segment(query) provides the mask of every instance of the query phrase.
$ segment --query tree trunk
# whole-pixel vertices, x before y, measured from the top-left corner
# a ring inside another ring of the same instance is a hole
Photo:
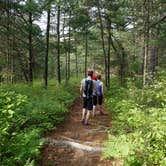
[[[143,65],[143,87],[144,87],[146,83],[146,79],[147,75],[146,77],[147,73],[147,48],[146,37],[144,34],[144,52]]]
[[[124,47],[123,47],[121,42],[119,41],[117,41],[119,48],[119,49],[121,52],[120,57],[119,55],[120,67],[119,73],[120,75],[120,80],[121,86],[125,86],[125,82],[126,84],[125,79],[127,71],[127,58]]]
[[[149,69],[151,74],[154,74],[155,64],[155,49],[156,48],[153,47],[149,48],[149,50],[150,63],[149,66],[150,64]]]
[[[144,21],[144,56],[143,60],[144,58],[143,65],[144,63],[143,68],[143,87],[145,86],[147,81],[148,67],[148,61],[149,45],[149,0],[145,0],[144,9],[145,20]]]
[[[75,67],[76,71],[76,77],[78,77],[78,60],[77,47],[77,41],[75,37],[75,65],[76,69]]]
[[[11,82],[14,83],[15,79],[14,74],[15,76],[15,62],[16,54],[15,47],[16,39],[16,35],[14,32],[12,39],[12,49],[13,51],[11,59],[11,74],[12,74],[11,78]],[[14,4],[12,3],[13,12],[13,16],[12,21],[13,19],[12,28],[13,30],[14,28],[15,23],[16,25],[16,8]]]
[[[66,44],[65,31],[66,17],[65,13],[64,11],[63,25],[63,33],[64,45],[65,59],[65,81],[67,84],[68,74],[68,58],[67,50],[66,46],[67,48]]]
[[[126,72],[126,61],[124,48],[122,46],[122,51],[121,64],[121,85],[124,86],[125,86],[125,82]]]
[[[49,46],[49,38],[50,24],[50,9],[48,9],[47,14],[47,22],[46,37],[46,47],[45,62],[45,74],[44,78],[45,82],[45,88],[47,88],[48,82],[48,60]]]
[[[154,78],[156,71],[156,66],[158,66],[158,46],[153,46],[155,45],[151,46],[149,50],[150,62],[150,72],[152,76],[152,78]],[[159,34],[158,28],[155,30],[154,31],[153,38],[156,39],[158,34]]]
[[[107,59],[108,57],[107,62],[108,62],[107,67],[107,87],[110,88],[110,53],[111,39],[111,22],[112,21],[108,20],[108,27],[107,25],[108,29],[108,48]]]
[[[108,86],[107,83],[108,82],[107,79],[107,59],[105,47],[104,36],[104,32],[102,18],[100,8],[99,0],[97,0],[98,4],[98,13],[100,24],[101,35],[102,43],[103,52],[104,56],[105,68],[105,78],[106,86]]]
[[[13,80],[14,74],[14,56],[12,54],[11,61],[11,83],[14,83],[14,78]]]
[[[68,47],[68,81],[70,78],[70,56],[71,48],[70,50],[71,44],[71,26],[70,28],[71,24],[70,26],[71,16],[71,11],[69,11],[69,34]]]
[[[84,67],[85,74],[84,72],[86,78],[87,74],[87,63],[88,49],[88,34],[86,29],[85,36],[85,69]]]
[[[58,83],[61,83],[61,75],[60,70],[61,72],[60,65],[60,7],[58,4],[57,18],[57,69]]]
[[[21,70],[24,78],[27,83],[29,82],[28,71],[28,66],[27,68],[23,66],[23,61],[21,59],[22,55],[19,50],[17,50],[18,52],[18,60],[20,67],[21,65]]]
[[[10,48],[11,50],[10,45],[10,32],[9,34],[10,30],[10,4],[9,0],[7,0],[7,33],[8,31],[7,36],[7,50],[6,59],[7,65],[6,78],[7,84],[9,82],[10,78],[9,79],[10,69]]]
[[[29,42],[29,57],[28,61],[29,65],[29,82],[32,83],[33,79],[33,60],[32,45],[32,13],[33,12],[29,11],[29,34],[28,38]],[[31,0],[28,1],[31,3]]]

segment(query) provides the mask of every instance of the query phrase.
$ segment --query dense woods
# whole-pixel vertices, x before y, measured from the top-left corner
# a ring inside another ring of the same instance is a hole
[[[110,132],[110,138],[107,143],[108,147],[103,155],[107,158],[124,158],[126,165],[166,165],[166,160],[165,143],[166,138],[165,131],[166,103],[165,80],[166,72],[164,71],[166,67],[166,49],[165,45],[166,41],[166,4],[164,0],[64,0],[0,0],[0,115],[0,161],[1,165],[35,165],[35,160],[40,154],[39,150],[43,143],[41,136],[44,131],[51,130],[54,126],[63,121],[67,108],[74,100],[78,95],[77,91],[81,78],[86,76],[88,67],[95,71],[101,73],[106,87],[106,96],[105,103],[112,118],[113,128]],[[21,146],[17,141],[21,140],[23,138]],[[31,145],[26,149],[28,143]]]
[[[5,1],[1,0],[1,46],[0,50],[1,60],[1,82],[16,82],[20,81],[33,82],[33,79],[44,79],[47,87],[47,77],[54,78],[60,83],[62,79],[69,80],[71,76],[75,76],[76,72],[81,75],[86,72],[87,68],[93,68],[105,75],[105,82],[107,87],[110,87],[110,81],[111,75],[118,75],[122,85],[125,85],[125,78],[132,76],[141,78],[143,86],[151,80],[158,69],[164,66],[165,52],[164,46],[165,40],[165,4],[163,0],[143,1],[94,1],[36,1],[32,0],[22,1]],[[38,22],[44,22],[41,27]]]

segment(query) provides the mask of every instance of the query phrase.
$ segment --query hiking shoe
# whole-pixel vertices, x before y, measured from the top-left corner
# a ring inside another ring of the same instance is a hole
[[[100,115],[104,115],[104,112],[100,111]]]
[[[85,121],[86,120],[81,120],[81,122],[84,126]]]
[[[84,125],[90,125],[90,123],[86,122],[88,123],[84,123]]]
[[[107,113],[105,113],[102,111],[100,111],[100,115],[107,115]]]

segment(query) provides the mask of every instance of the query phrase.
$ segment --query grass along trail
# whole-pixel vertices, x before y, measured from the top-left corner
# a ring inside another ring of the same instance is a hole
[[[80,99],[77,99],[75,103],[72,106],[69,113],[66,118],[64,123],[51,132],[46,134],[47,142],[40,152],[42,153],[41,158],[38,162],[38,166],[99,166],[97,165],[106,166],[111,166],[112,162],[110,161],[102,160],[101,156],[103,147],[103,141],[107,139],[108,137],[107,131],[111,128],[111,118],[107,115],[100,115],[98,111],[96,111],[96,116],[90,119],[90,125],[86,126],[81,124],[80,120],[82,111],[82,103]]]

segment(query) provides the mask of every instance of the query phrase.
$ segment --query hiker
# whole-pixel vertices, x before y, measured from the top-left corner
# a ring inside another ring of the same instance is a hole
[[[103,111],[102,104],[103,103],[104,91],[103,82],[101,80],[101,75],[99,74],[97,75],[96,88],[97,96],[98,100],[97,98],[98,101],[100,114],[102,115],[106,115],[105,114]]]
[[[83,98],[83,105],[82,114],[82,118],[81,120],[82,124],[88,125],[90,123],[88,123],[90,115],[91,110],[92,112],[93,106],[93,91],[95,91],[95,85],[92,79],[93,73],[93,71],[92,70],[88,70],[88,74],[87,78],[85,78],[81,81],[80,92],[80,93]]]
[[[92,79],[97,81],[97,77],[93,70],[92,69],[93,73]]]
[[[96,87],[95,90],[93,92],[93,106],[92,117],[96,116],[95,115],[97,102],[97,98]],[[92,78],[95,85],[96,86],[97,77],[95,73],[94,72],[93,70],[93,74]]]

